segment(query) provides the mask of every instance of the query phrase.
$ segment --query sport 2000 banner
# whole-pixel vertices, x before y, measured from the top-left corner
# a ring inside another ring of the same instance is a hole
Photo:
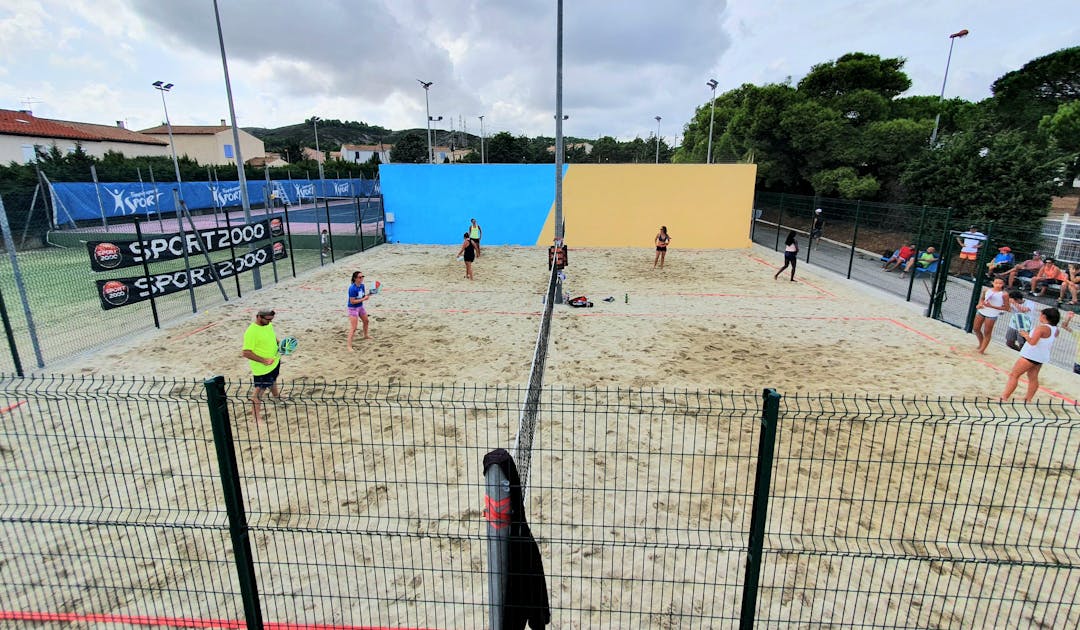
[[[288,254],[283,241],[276,241],[272,243],[246,253],[232,260],[222,261],[209,265],[144,276],[96,281],[99,296],[103,310],[107,310],[137,303],[154,297],[158,297],[200,286],[257,268],[270,262],[287,258]]]
[[[274,215],[265,219],[246,224],[229,227],[219,227],[193,232],[163,234],[145,237],[142,241],[90,241],[86,243],[93,271],[98,272],[115,270],[138,265],[144,261],[148,263],[162,262],[182,258],[185,254],[190,257],[204,252],[213,252],[237,246],[278,237],[285,233],[281,215]]]

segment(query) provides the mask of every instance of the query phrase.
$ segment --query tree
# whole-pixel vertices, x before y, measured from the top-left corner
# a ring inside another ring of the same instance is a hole
[[[486,145],[486,155],[488,163],[521,163],[525,161],[526,153],[526,146],[523,138],[516,138],[507,132],[499,132],[488,139]]]
[[[1080,99],[1080,46],[1063,49],[1031,61],[1018,70],[1007,73],[995,81],[991,86],[996,116],[1008,127],[1034,130],[1045,115],[1052,115],[1061,104]]]
[[[390,158],[392,163],[426,163],[430,160],[426,141],[420,134],[414,132],[401,137],[391,150]]]
[[[891,99],[910,88],[912,82],[902,70],[905,60],[901,58],[882,58],[878,56],[859,52],[844,54],[835,61],[814,65],[809,73],[798,84],[799,91],[812,98],[831,99],[848,95],[861,90],[873,92],[887,99]]]
[[[1026,135],[1018,130],[996,131],[992,124],[982,124],[977,128],[946,136],[935,150],[922,152],[908,163],[901,180],[906,189],[908,202],[957,209],[953,217],[978,221],[997,221],[1037,224],[1049,210],[1051,197],[1059,189],[1065,163],[1056,155],[1030,143]]]

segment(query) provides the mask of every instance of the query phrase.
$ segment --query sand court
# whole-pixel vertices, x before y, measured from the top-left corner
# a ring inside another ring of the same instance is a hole
[[[592,299],[594,308],[555,307],[548,384],[704,388],[728,391],[756,391],[768,385],[784,392],[996,397],[1017,354],[994,344],[984,357],[974,354],[974,336],[923,316],[918,308],[807,265],[800,266],[795,282],[771,277],[780,263],[775,254],[756,247],[748,250],[671,250],[665,269],[654,269],[649,249],[571,249],[566,291]],[[452,247],[387,245],[354,256],[343,263],[206,311],[164,331],[117,345],[96,355],[103,360],[60,368],[81,373],[203,377],[219,373],[235,379],[247,379],[246,365],[239,358],[240,339],[255,310],[264,305],[277,309],[276,331],[300,339],[299,351],[283,363],[283,378],[404,382],[525,383],[532,358],[546,277],[546,254],[542,248],[489,247],[475,264],[476,281],[468,282]],[[349,274],[356,268],[385,286],[368,304],[373,341],[358,341],[356,353],[345,352],[345,296]],[[1080,387],[1075,376],[1049,365],[1042,370],[1040,399],[1077,399]],[[1065,335],[1058,343],[1074,343]]]

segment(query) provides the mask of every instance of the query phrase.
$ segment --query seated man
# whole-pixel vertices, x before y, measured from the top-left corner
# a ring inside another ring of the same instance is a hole
[[[1006,272],[996,274],[997,277],[1007,276],[1007,287],[1011,288],[1015,285],[1016,277],[1033,278],[1043,265],[1042,255],[1037,251],[1033,251],[1031,259],[1020,263],[1014,266]]]
[[[909,260],[913,259],[916,252],[914,244],[909,244],[901,247],[894,256],[890,257],[883,266],[883,270],[887,272],[897,268],[905,266]]]
[[[1045,293],[1047,286],[1053,283],[1063,283],[1066,279],[1065,273],[1057,266],[1052,258],[1047,258],[1037,273],[1032,277],[1031,284],[1031,290],[1033,295],[1037,297],[1042,297]]]
[[[988,274],[1003,273],[1008,271],[1014,266],[1014,257],[1011,252],[1011,248],[1007,246],[999,247],[999,252],[991,262],[987,263],[988,270]]]
[[[900,277],[905,277],[917,264],[919,269],[927,269],[941,258],[936,254],[936,250],[932,245],[916,257],[909,259]]]

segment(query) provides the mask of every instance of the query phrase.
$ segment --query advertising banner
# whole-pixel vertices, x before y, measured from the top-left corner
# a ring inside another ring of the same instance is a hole
[[[223,279],[257,268],[273,261],[287,258],[288,254],[283,241],[276,241],[230,260],[214,263],[214,270],[208,265],[144,276],[95,281],[103,310],[108,310],[141,302],[153,297],[158,297],[186,290],[190,287],[199,287],[215,281],[214,271],[216,270],[218,278]]]
[[[150,216],[160,213],[176,213],[176,208],[172,191],[178,185],[171,182],[154,183],[52,183],[57,207],[54,219],[58,224],[70,221],[96,220],[134,216]],[[332,197],[370,196],[378,193],[375,180],[351,179],[311,180],[271,180],[268,192],[265,180],[247,181],[248,196],[252,204],[261,206],[269,193],[284,203],[298,205],[303,202],[310,203],[313,198]],[[235,181],[217,182],[182,182],[179,189],[188,208],[192,210],[239,207],[242,203],[239,183]]]
[[[284,233],[284,223],[278,214],[259,221],[230,227],[218,227],[192,232],[166,234],[150,236],[140,241],[90,241],[86,242],[92,270],[96,272],[116,270],[138,265],[144,261],[152,263],[182,258],[186,253],[188,257],[205,252],[213,252],[258,241],[279,237]]]

